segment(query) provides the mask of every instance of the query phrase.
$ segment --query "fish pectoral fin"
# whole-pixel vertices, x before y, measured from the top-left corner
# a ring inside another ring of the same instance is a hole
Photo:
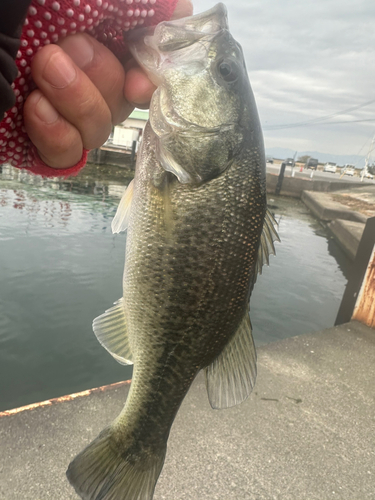
[[[167,148],[163,146],[162,141],[158,141],[157,146],[157,157],[160,162],[165,170],[170,172],[174,174],[182,184],[191,183],[193,180],[192,176],[174,159],[173,155],[169,152]]]
[[[278,224],[273,215],[268,208],[265,215],[258,253],[255,272],[255,276],[262,273],[262,268],[265,263],[269,266],[269,255],[276,255],[276,253],[274,245],[274,241],[281,241],[275,228]]]
[[[104,313],[93,321],[93,330],[99,342],[119,363],[124,365],[133,364],[132,358],[132,354],[130,346],[124,308],[124,301],[122,297],[115,303],[113,307],[109,309]]]
[[[114,234],[119,233],[126,230],[129,222],[131,205],[132,200],[133,196],[134,186],[134,178],[129,184],[126,189],[122,197],[111,225],[112,231]]]
[[[250,394],[254,386],[256,377],[256,352],[252,335],[252,330],[249,316],[248,309],[238,329],[221,353],[205,370],[206,382],[209,400],[212,408],[216,409],[227,408],[238,404],[245,400]]]

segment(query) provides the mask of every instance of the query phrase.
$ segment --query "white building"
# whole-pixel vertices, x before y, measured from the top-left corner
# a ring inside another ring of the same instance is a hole
[[[135,109],[125,121],[115,126],[106,144],[111,144],[128,149],[132,149],[133,140],[137,142],[137,146],[136,149],[138,149],[138,145],[141,138],[147,121],[149,117],[149,113],[148,110],[143,110]]]

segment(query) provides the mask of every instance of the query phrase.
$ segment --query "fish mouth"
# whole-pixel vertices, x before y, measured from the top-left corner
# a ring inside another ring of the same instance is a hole
[[[219,3],[211,9],[203,13],[171,21],[162,22],[154,27],[139,29],[124,33],[131,53],[147,74],[151,81],[158,87],[162,81],[162,74],[164,69],[183,57],[190,58],[193,54],[195,59],[202,59],[206,53],[208,44],[220,33],[225,30],[229,30],[227,16],[227,10],[224,4]],[[185,55],[180,55],[182,50]]]
[[[211,9],[199,14],[175,20],[162,22],[156,26],[147,28],[134,30],[125,34],[131,53],[157,88],[153,95],[150,107],[150,120],[152,128],[159,138],[165,138],[172,134],[177,134],[187,137],[216,135],[235,126],[231,123],[209,126],[203,126],[188,120],[179,114],[172,102],[169,102],[167,94],[163,87],[166,72],[172,67],[188,64],[191,69],[194,64],[198,70],[202,67],[202,62],[207,60],[207,54],[214,39],[225,31],[229,31],[227,16],[227,9],[223,3],[219,3]]]

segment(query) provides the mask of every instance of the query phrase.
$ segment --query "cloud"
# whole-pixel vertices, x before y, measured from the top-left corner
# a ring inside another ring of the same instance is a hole
[[[265,134],[267,144],[277,141],[275,145],[293,148],[304,143],[312,149],[340,154],[343,149],[351,148],[354,155],[363,142],[375,132],[375,121],[364,122],[354,121],[375,119],[375,103],[352,112],[334,117],[334,124],[280,130],[269,133],[266,127],[303,121],[339,112],[351,107],[358,106],[375,98],[375,32],[373,28],[375,19],[375,2],[371,0],[304,0],[300,2],[289,0],[226,0],[231,33],[242,45],[251,82],[256,99]],[[197,0],[196,11],[200,12],[213,6],[216,2],[207,0]]]

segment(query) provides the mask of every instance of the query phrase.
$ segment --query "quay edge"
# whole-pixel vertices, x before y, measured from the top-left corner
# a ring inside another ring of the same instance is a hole
[[[156,489],[154,500],[214,500],[268,500],[275,498],[294,500],[364,500],[373,498],[375,469],[373,428],[375,409],[373,385],[375,366],[375,331],[360,323],[353,321],[338,327],[269,344],[258,349],[258,378],[254,391],[248,400],[239,406],[225,410],[212,410],[209,406],[203,377],[199,376],[183,403],[171,432],[166,462]],[[33,409],[0,418],[0,436],[3,452],[0,457],[0,500],[48,500],[52,499],[79,500],[65,478],[65,471],[71,459],[117,416],[126,398],[129,385],[122,385],[103,391],[94,391],[86,396]]]

